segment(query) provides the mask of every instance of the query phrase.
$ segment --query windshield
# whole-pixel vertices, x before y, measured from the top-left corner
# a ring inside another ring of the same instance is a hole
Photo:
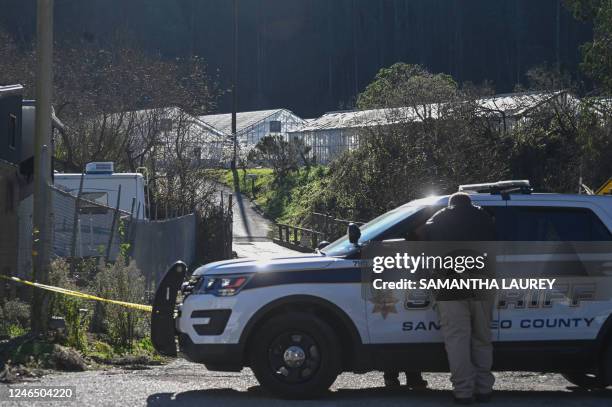
[[[361,236],[359,240],[359,244],[363,245],[377,237],[390,228],[396,225],[423,208],[423,206],[402,206],[388,212],[376,218],[360,227],[361,232]],[[345,256],[354,251],[355,247],[349,240],[347,234],[324,248],[321,252],[329,256]]]

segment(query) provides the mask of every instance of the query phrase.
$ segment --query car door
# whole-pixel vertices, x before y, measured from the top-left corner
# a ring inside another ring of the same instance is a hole
[[[366,298],[366,310],[368,326],[371,343],[378,344],[410,344],[443,343],[437,314],[433,307],[431,293],[427,290],[376,290],[369,286]],[[483,195],[475,198],[475,203],[481,206],[497,219],[499,217],[500,221],[496,223],[499,235],[504,230],[503,221],[503,212],[507,203],[498,195]],[[415,223],[409,224],[405,230],[386,237],[388,239],[396,239],[401,236],[410,236],[413,228],[417,228],[426,222],[433,213],[442,207],[435,207],[413,215],[421,218]],[[495,311],[492,323],[492,334],[495,341],[498,337],[497,320],[497,314]]]
[[[612,239],[610,232],[597,215],[603,213],[597,206],[586,202],[571,202],[524,199],[511,199],[508,203],[512,218],[508,249],[504,266],[499,268],[498,277],[507,279],[532,278],[546,278],[557,279],[552,289],[512,289],[502,290],[498,296],[499,318],[499,339],[509,348],[523,349],[529,344],[530,349],[541,349],[546,343],[557,344],[594,340],[611,310],[609,299],[598,297],[599,282],[610,279],[610,255],[597,249],[596,243],[607,245]]]

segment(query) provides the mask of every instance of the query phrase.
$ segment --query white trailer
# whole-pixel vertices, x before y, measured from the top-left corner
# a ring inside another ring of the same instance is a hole
[[[119,204],[119,209],[131,213],[133,203],[134,217],[138,219],[146,219],[145,179],[141,173],[113,173],[113,163],[105,162],[103,163],[90,163],[86,165],[81,198],[114,208],[117,204],[119,186],[121,186],[121,194]],[[59,188],[68,192],[74,196],[78,195],[81,177],[79,173],[54,173],[54,184]]]

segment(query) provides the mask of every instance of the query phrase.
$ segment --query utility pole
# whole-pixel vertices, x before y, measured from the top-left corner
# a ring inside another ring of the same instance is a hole
[[[237,134],[236,130],[237,100],[237,91],[238,69],[238,40],[237,42],[238,34],[238,0],[233,0],[233,69],[232,92],[232,121],[231,126],[233,146],[233,152],[231,165],[231,169],[234,170],[237,168],[236,161],[237,163]]]
[[[53,84],[53,0],[37,0],[37,29],[36,52],[36,91],[34,173],[33,228],[33,280],[43,284],[48,283],[50,267],[51,233],[51,221],[50,217],[51,197],[49,188],[51,173],[51,157],[52,153],[51,136],[52,129],[51,116],[51,108]],[[48,296],[44,290],[34,290],[32,300],[31,329],[34,334],[46,333],[48,322]]]

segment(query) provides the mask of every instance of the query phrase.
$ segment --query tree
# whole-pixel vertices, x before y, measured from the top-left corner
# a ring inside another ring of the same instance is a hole
[[[612,110],[609,104],[598,98],[585,98],[580,101],[567,92],[559,92],[556,97],[551,97],[545,105],[527,112],[511,130],[512,148],[509,160],[512,177],[519,179],[529,179],[539,191],[577,193],[581,183],[595,188],[608,179],[612,171],[612,164],[608,158],[612,152],[611,126]]]
[[[593,40],[584,44],[582,48],[583,61],[581,67],[587,75],[591,77],[601,89],[602,93],[608,94],[612,93],[612,2],[608,0],[565,0],[565,4],[573,13],[578,20],[592,22],[593,26]]]
[[[310,151],[310,147],[305,146],[303,142],[297,139],[289,141],[284,140],[282,136],[276,135],[267,135],[260,140],[257,144],[251,155],[251,161],[260,161],[272,168],[276,179],[281,179],[291,171],[297,170],[301,164],[309,164],[308,156]]]
[[[12,36],[7,33],[0,26],[0,84],[5,85],[18,83],[24,85],[26,85],[24,89],[24,97],[33,98],[35,93],[33,87],[35,76],[35,61],[33,51],[31,46],[20,48]]]
[[[363,109],[384,108],[363,115],[372,119],[366,122],[359,133],[359,147],[354,151],[346,154],[330,166],[330,189],[334,196],[326,196],[323,211],[336,211],[337,216],[353,219],[368,219],[415,198],[434,193],[452,192],[461,183],[500,179],[506,174],[508,164],[502,157],[507,147],[498,122],[488,119],[477,102],[478,98],[492,91],[486,86],[468,85],[461,89],[450,76],[443,74],[431,74],[422,67],[399,63],[382,70],[359,97],[358,104]]]
[[[150,55],[134,47],[123,35],[105,46],[86,40],[59,42],[55,48],[54,104],[57,115],[66,127],[55,141],[54,154],[56,170],[81,173],[87,163],[93,161],[114,161],[116,170],[134,172],[142,166],[148,169],[151,204],[160,216],[188,212],[197,205],[205,205],[211,201],[214,185],[200,168],[200,157],[195,154],[206,146],[208,131],[193,117],[212,111],[220,92],[216,78],[209,76],[205,62],[197,56],[181,59],[167,60],[158,55]],[[11,37],[0,30],[0,83],[22,83],[25,87],[25,97],[34,95],[34,70],[35,54],[29,44],[17,44]],[[223,149],[223,140],[209,144],[219,144],[219,149]]]
[[[56,66],[60,67],[56,74],[57,88],[55,102],[58,116],[63,120],[67,128],[58,143],[57,154],[59,160],[70,170],[80,170],[87,161],[112,159],[117,162],[118,168],[132,171],[145,164],[157,142],[160,120],[158,108],[178,107],[195,115],[203,114],[214,107],[217,95],[214,81],[207,75],[205,66],[199,58],[194,57],[184,61],[167,61],[118,44],[108,49],[100,49],[87,43],[74,44],[66,44],[58,49]]]
[[[512,177],[530,179],[539,190],[554,192],[578,192],[580,182],[595,188],[610,177],[612,166],[605,157],[610,154],[611,144],[610,140],[611,106],[605,98],[587,97],[579,99],[575,96],[581,89],[581,84],[573,81],[570,74],[544,65],[539,65],[527,70],[527,92],[522,97],[522,110],[529,105],[537,107],[526,110],[511,128],[512,151],[509,157]]]
[[[451,76],[442,73],[434,74],[430,73],[422,66],[403,63],[396,63],[388,68],[381,68],[373,80],[357,98],[357,106],[359,110],[382,108],[388,108],[421,105],[428,105],[434,103],[447,102],[453,99],[457,91],[457,84]]]

